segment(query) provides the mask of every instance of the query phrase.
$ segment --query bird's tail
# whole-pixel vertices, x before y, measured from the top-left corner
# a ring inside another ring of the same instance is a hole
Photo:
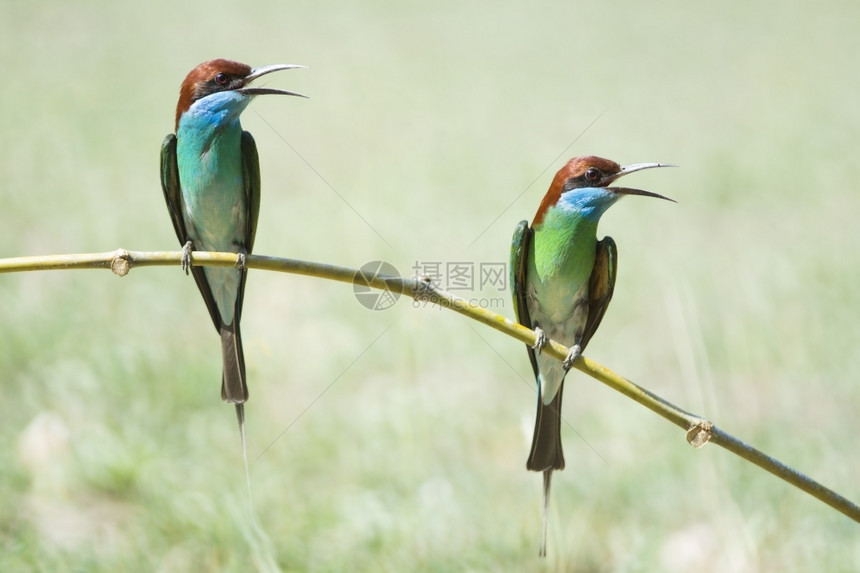
[[[543,524],[541,542],[539,553],[539,556],[544,557],[546,556],[546,546],[548,526],[549,498],[551,485],[552,469],[548,469],[543,472]]]
[[[562,470],[565,466],[561,443],[561,410],[563,383],[549,404],[544,404],[539,392],[535,427],[531,451],[527,463],[527,469],[533,471]]]
[[[546,544],[548,524],[548,515],[551,480],[553,470],[559,470],[564,469],[565,463],[562,450],[560,433],[561,427],[561,408],[563,383],[549,404],[544,404],[538,392],[538,399],[537,414],[531,452],[527,462],[527,469],[533,471],[543,471],[543,528],[539,555],[543,557],[546,553]]]
[[[244,454],[246,450],[244,419],[244,403],[248,398],[248,391],[246,382],[244,358],[238,319],[235,319],[232,325],[222,325],[221,330],[223,368],[221,396],[223,401],[234,404],[238,421],[243,450]]]
[[[223,401],[240,405],[248,400],[248,391],[246,382],[244,358],[238,318],[229,325],[222,325],[220,330],[222,346],[223,370],[221,396]]]

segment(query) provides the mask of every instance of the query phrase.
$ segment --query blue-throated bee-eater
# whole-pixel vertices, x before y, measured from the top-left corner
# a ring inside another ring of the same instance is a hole
[[[243,405],[248,397],[240,324],[246,275],[243,256],[252,252],[260,205],[260,172],[258,155],[253,137],[240,126],[240,116],[255,96],[268,94],[301,96],[294,92],[264,87],[249,87],[251,82],[270,72],[304,67],[290,64],[278,64],[254,68],[235,61],[217,59],[201,63],[189,73],[181,85],[175,118],[175,130],[164,139],[161,152],[161,183],[175,232],[183,248],[182,267],[187,273],[189,268],[203,297],[222,344],[223,367],[221,395],[224,401],[235,405],[240,427],[243,428],[244,412]],[[239,268],[191,266],[191,250],[230,252],[239,253]]]
[[[617,252],[615,242],[608,236],[598,241],[596,235],[599,220],[608,208],[625,195],[640,195],[672,200],[651,192],[609,185],[621,177],[643,169],[669,166],[657,163],[646,163],[623,166],[603,158],[589,156],[572,159],[556,174],[530,226],[526,220],[518,224],[513,237],[511,253],[511,282],[517,320],[537,333],[537,342],[528,352],[537,382],[538,393],[536,423],[527,469],[544,473],[543,533],[540,554],[545,556],[549,497],[552,471],[565,468],[560,436],[563,381],[567,372],[579,357],[601,322],[613,294],[617,268]],[[540,353],[550,338],[571,348],[563,363]]]

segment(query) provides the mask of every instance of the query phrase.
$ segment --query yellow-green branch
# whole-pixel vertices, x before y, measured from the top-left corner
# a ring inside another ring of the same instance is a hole
[[[688,442],[696,448],[712,442],[753,463],[806,492],[860,523],[860,507],[844,497],[714,426],[711,422],[683,410],[592,360],[582,357],[573,366],[686,430]],[[0,259],[0,273],[28,271],[91,268],[111,269],[116,275],[123,276],[136,266],[156,266],[179,265],[181,252],[137,252],[120,249],[107,253],[60,255]],[[533,345],[536,339],[533,331],[511,320],[488,310],[470,304],[466,300],[419,280],[380,275],[361,279],[362,283],[376,288],[406,295],[447,308],[478,321],[527,344]],[[257,255],[247,255],[246,267],[317,277],[355,284],[359,270],[307,261]],[[192,257],[194,265],[213,266],[236,266],[237,254],[194,251]],[[561,361],[567,356],[568,348],[552,340],[542,351]]]

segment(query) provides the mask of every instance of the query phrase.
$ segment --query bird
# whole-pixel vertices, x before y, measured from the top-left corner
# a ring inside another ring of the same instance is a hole
[[[240,325],[246,277],[245,256],[252,252],[260,206],[260,177],[259,160],[254,137],[240,126],[240,116],[255,96],[268,94],[307,97],[294,92],[266,87],[249,87],[251,82],[271,72],[306,67],[293,64],[278,64],[252,68],[245,64],[225,59],[214,59],[200,64],[190,71],[181,85],[175,116],[175,131],[164,138],[161,149],[161,184],[173,226],[182,248],[181,267],[187,275],[190,269],[221,339],[222,353],[222,401],[235,404],[241,435],[244,443],[244,403],[249,399]],[[191,250],[230,252],[238,253],[237,268],[192,266]]]
[[[568,371],[579,357],[600,324],[613,294],[617,271],[617,251],[615,242],[608,236],[598,241],[596,233],[599,220],[609,207],[626,195],[638,195],[675,201],[652,192],[610,185],[622,176],[645,169],[673,166],[659,163],[642,163],[622,166],[614,161],[594,156],[572,158],[557,172],[530,225],[524,220],[517,225],[512,239],[510,274],[516,317],[520,324],[535,331],[536,344],[526,347],[537,383],[537,414],[530,453],[526,465],[529,471],[543,472],[543,530],[539,554],[545,557],[549,500],[552,472],[565,467],[560,434],[563,382]],[[571,349],[562,363],[540,352],[551,338]]]

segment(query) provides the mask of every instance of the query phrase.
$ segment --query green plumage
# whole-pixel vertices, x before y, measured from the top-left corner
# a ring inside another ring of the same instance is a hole
[[[531,449],[527,462],[527,469],[544,473],[544,531],[540,555],[545,554],[548,506],[552,472],[566,467],[561,444],[562,401],[564,378],[579,357],[600,324],[613,294],[617,271],[617,248],[609,236],[598,242],[596,233],[599,220],[609,207],[623,196],[630,194],[666,198],[647,191],[607,186],[619,177],[638,170],[664,166],[660,164],[639,164],[623,167],[612,161],[593,156],[573,158],[557,173],[530,227],[526,220],[519,223],[512,238],[510,279],[518,322],[536,331],[538,342],[527,350],[537,382],[537,413]],[[563,362],[541,354],[541,348],[551,339],[568,347],[571,351]]]
[[[230,202],[221,207],[220,212],[227,211],[228,230],[236,226],[236,219],[240,222],[235,234],[226,234],[219,244],[208,241],[196,230],[201,221],[218,221],[218,217],[198,217],[192,233],[188,226],[194,219],[190,216],[188,203],[180,182],[177,152],[177,137],[173,134],[167,135],[162,145],[161,161],[162,187],[177,237],[182,245],[191,239],[200,250],[218,250],[250,253],[252,251],[260,205],[260,185],[259,162],[255,142],[250,133],[240,131],[236,170],[241,176],[234,181],[243,191],[242,195],[215,194],[212,187],[203,187],[216,205],[210,212],[218,214],[218,200],[223,203],[225,196]],[[248,399],[243,349],[239,327],[247,272],[243,270],[224,268],[197,267],[192,266],[191,270],[216,329],[221,334],[223,360],[222,399],[239,405]],[[241,217],[229,217],[229,204],[241,205]],[[215,230],[225,230],[223,221]]]

